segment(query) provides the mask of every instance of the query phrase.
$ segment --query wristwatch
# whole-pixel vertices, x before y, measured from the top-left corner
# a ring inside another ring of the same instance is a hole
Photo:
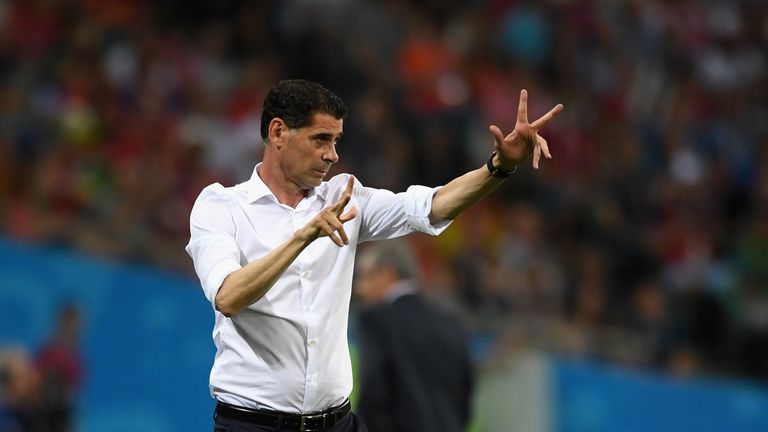
[[[504,170],[499,167],[494,167],[493,162],[494,157],[497,153],[495,150],[490,156],[486,164],[486,166],[490,173],[490,175],[499,178],[506,178],[510,176],[516,172],[517,166],[515,166],[512,170],[508,171]]]

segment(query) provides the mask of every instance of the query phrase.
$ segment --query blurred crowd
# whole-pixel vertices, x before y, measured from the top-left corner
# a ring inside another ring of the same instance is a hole
[[[79,338],[81,327],[81,316],[79,311],[74,305],[67,305],[59,311],[57,325],[49,340],[45,342],[35,355],[20,346],[0,346],[0,432],[69,432],[73,430],[75,413],[75,407],[83,376],[84,368],[79,347]]]
[[[260,155],[259,121],[262,97],[278,79],[299,77],[319,81],[344,98],[349,110],[336,171],[353,172],[365,185],[401,191],[409,184],[437,185],[484,163],[492,148],[489,123],[508,131],[514,126],[519,88],[529,89],[532,119],[560,101],[566,110],[543,131],[555,158],[537,172],[525,166],[487,200],[463,214],[441,238],[414,237],[430,291],[463,313],[475,331],[495,342],[483,356],[492,359],[523,346],[538,346],[560,355],[600,359],[685,374],[708,373],[768,378],[768,9],[767,0],[286,0],[280,1],[0,0],[0,223],[6,234],[32,242],[75,248],[96,255],[145,263],[191,273],[191,262],[184,252],[192,203],[203,186],[216,181],[229,185],[248,179]]]

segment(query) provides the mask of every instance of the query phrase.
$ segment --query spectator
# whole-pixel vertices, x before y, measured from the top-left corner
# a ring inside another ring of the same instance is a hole
[[[473,379],[473,369],[468,350],[469,339],[466,332],[456,318],[429,301],[420,291],[415,258],[404,241],[390,241],[380,244],[372,244],[362,252],[358,262],[356,294],[369,306],[361,312],[359,320],[361,378],[358,411],[371,432],[438,432],[464,431],[470,419]]]
[[[76,406],[76,399],[81,385],[83,373],[83,364],[79,348],[79,339],[81,327],[81,316],[78,308],[72,305],[67,305],[60,311],[57,326],[50,340],[41,348],[38,358],[38,367],[42,382],[42,393],[49,411],[50,426],[52,430],[64,432],[73,430],[74,411]]]
[[[41,378],[31,358],[24,350],[14,347],[0,348],[0,430],[8,432],[53,432],[48,426],[48,419],[43,402],[41,387]]]

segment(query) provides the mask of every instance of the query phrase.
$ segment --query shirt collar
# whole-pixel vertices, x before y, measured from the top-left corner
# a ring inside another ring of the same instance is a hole
[[[269,188],[260,177],[258,172],[262,164],[260,161],[255,167],[248,183],[247,199],[250,204],[262,198],[268,196],[272,196],[277,202],[277,199]],[[325,199],[327,188],[327,182],[323,181],[319,187],[310,189],[305,199],[309,199],[315,196],[320,199]]]
[[[268,196],[274,196],[274,195],[263,181],[258,174],[258,171],[263,163],[258,163],[255,167],[253,171],[252,175],[248,184],[248,193],[247,198],[249,203],[252,203],[263,197]]]
[[[384,300],[391,303],[403,296],[417,293],[415,281],[408,279],[405,280],[401,280],[390,286],[390,287],[384,297]]]

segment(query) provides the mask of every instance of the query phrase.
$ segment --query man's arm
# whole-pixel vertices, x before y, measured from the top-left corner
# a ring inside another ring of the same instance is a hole
[[[325,208],[304,227],[296,232],[290,239],[260,259],[251,262],[239,269],[229,274],[224,280],[215,297],[215,307],[227,317],[235,315],[264,296],[290,265],[306,247],[319,237],[327,236],[339,247],[349,244],[349,240],[342,224],[356,217],[356,209],[353,208],[345,214],[341,213],[350,200],[354,183],[354,177],[350,177],[346,190],[339,201],[332,205]]]
[[[491,176],[485,166],[471,171],[451,181],[436,192],[433,198],[432,207],[429,217],[432,224],[435,225],[441,222],[454,219],[465,209],[498,187],[505,179]]]
[[[548,159],[552,157],[545,139],[538,135],[538,131],[560,112],[564,109],[560,103],[542,117],[532,123],[528,123],[527,112],[527,91],[522,89],[520,97],[517,120],[515,129],[505,137],[497,126],[491,124],[490,131],[494,135],[496,152],[492,161],[493,165],[507,171],[512,171],[520,163],[533,156],[532,166],[538,170],[540,158],[542,154]],[[451,181],[438,191],[433,198],[431,212],[429,217],[432,225],[455,218],[464,210],[498,187],[504,179],[492,176],[486,166],[469,172]]]
[[[288,267],[311,242],[297,232],[286,242],[262,258],[258,259],[231,273],[225,278],[215,297],[215,308],[226,316],[230,317],[239,313],[242,309],[255,302],[264,296]]]

